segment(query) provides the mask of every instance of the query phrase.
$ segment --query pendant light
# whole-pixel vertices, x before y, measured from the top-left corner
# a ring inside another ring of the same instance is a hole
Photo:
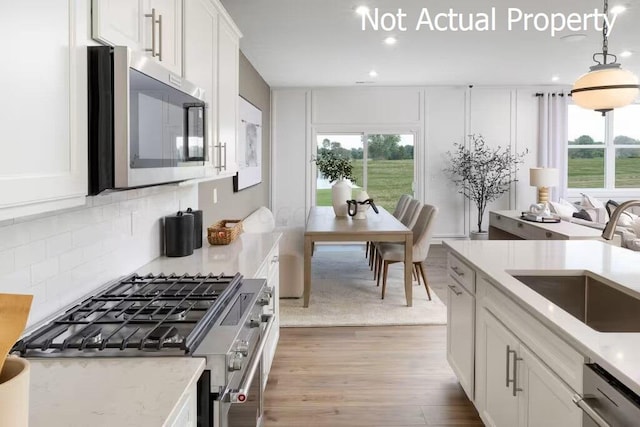
[[[571,94],[573,101],[581,107],[601,112],[603,116],[609,111],[631,104],[638,97],[640,87],[638,79],[631,71],[623,70],[617,60],[616,56],[608,53],[608,27],[606,18],[603,24],[603,40],[602,53],[597,53],[592,56],[596,65],[590,67],[590,71],[579,78],[574,84]],[[604,0],[604,16],[608,17],[608,0]],[[610,57],[613,62],[607,62]],[[601,62],[596,58],[601,58]]]

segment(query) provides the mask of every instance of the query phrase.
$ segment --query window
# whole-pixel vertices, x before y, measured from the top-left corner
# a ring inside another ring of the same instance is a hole
[[[570,105],[568,113],[568,188],[573,189],[598,189],[609,190],[631,188],[640,188],[640,104],[635,104],[610,112],[604,117],[599,113],[581,108],[575,105]]]
[[[352,186],[354,198],[358,193],[357,189],[364,188],[376,204],[392,212],[401,194],[413,194],[414,168],[414,143],[415,135],[410,133],[380,134],[359,133],[355,134],[323,134],[317,134],[317,154],[324,150],[333,151],[352,160],[354,177],[356,181]],[[331,206],[331,183],[317,172],[316,181],[315,206]]]

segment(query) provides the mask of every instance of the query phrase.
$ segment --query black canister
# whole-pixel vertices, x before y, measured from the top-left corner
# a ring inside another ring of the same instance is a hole
[[[188,214],[178,211],[176,215],[164,216],[165,244],[165,254],[169,257],[178,257],[192,255],[194,248],[194,215]]]
[[[192,208],[188,208],[186,212],[193,215],[194,219],[194,249],[202,248],[202,242],[203,220],[203,214],[202,210],[192,210]]]

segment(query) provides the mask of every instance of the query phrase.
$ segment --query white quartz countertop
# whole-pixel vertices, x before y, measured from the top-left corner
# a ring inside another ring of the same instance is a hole
[[[635,252],[598,241],[444,241],[444,245],[484,275],[521,306],[580,352],[608,371],[636,393],[640,394],[640,333],[603,333],[592,329],[511,276],[511,274],[577,274],[589,272],[623,291],[640,298],[640,253]]]
[[[146,358],[105,358],[29,359],[31,364],[30,381],[30,411],[29,426],[34,427],[95,427],[106,426],[157,427],[162,426],[180,409],[178,405],[190,386],[197,382],[205,366],[205,358],[177,357],[150,357]]]
[[[137,274],[159,273],[194,274],[223,273],[227,275],[232,275],[238,272],[248,278],[254,277],[261,268],[265,262],[271,262],[265,258],[273,248],[280,241],[281,233],[242,233],[237,239],[228,245],[209,245],[205,238],[202,249],[196,249],[192,255],[184,257],[170,257],[162,256],[136,269]]]

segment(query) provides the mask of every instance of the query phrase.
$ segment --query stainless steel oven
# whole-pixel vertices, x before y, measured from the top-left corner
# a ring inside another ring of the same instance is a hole
[[[212,274],[173,274],[143,275],[133,274],[106,285],[92,296],[81,299],[28,332],[14,347],[12,351],[25,357],[201,357],[206,359],[205,369],[198,382],[197,411],[197,427],[253,427],[262,425],[263,403],[262,361],[267,338],[274,326],[273,316],[265,312],[272,299],[272,291],[266,287],[266,279],[245,279],[239,274],[232,276]]]

